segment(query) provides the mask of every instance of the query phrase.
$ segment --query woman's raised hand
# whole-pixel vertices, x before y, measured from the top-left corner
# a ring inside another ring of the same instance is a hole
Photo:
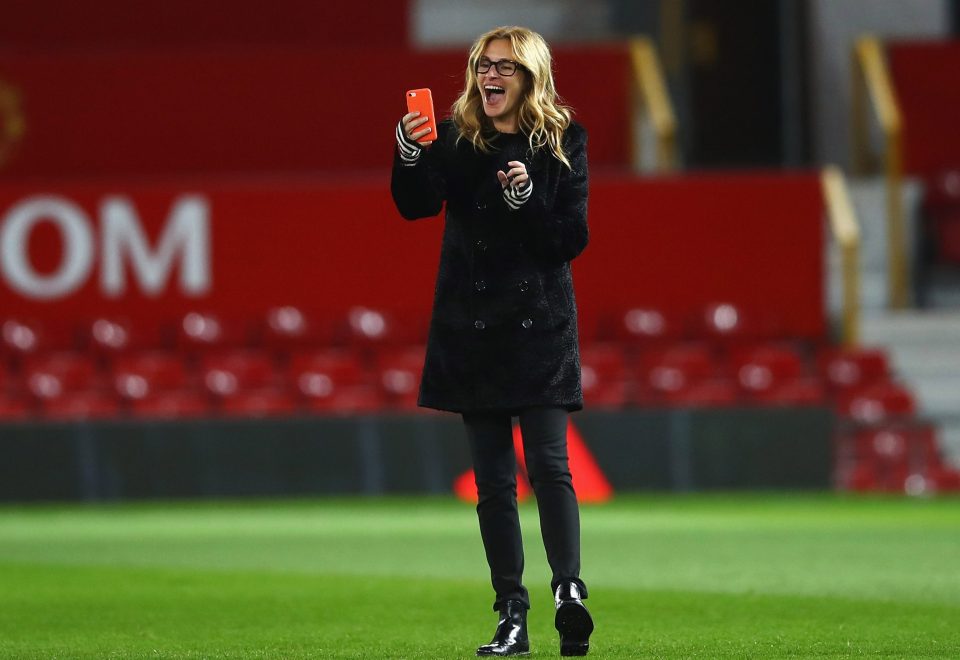
[[[505,188],[509,185],[515,188],[523,188],[529,179],[525,164],[520,161],[511,161],[506,164],[511,168],[506,173],[498,170],[497,175],[502,187]]]
[[[506,164],[511,168],[506,173],[498,170],[497,175],[502,187],[504,201],[511,210],[516,211],[531,197],[533,190],[533,183],[528,174],[524,163],[520,161],[510,161]]]
[[[416,130],[415,129],[429,120],[429,117],[420,117],[420,111],[408,113],[402,117],[402,122],[405,135],[412,141],[416,141],[420,138],[430,133],[432,129],[428,127],[424,129]],[[425,144],[420,144],[419,147],[430,146]]]

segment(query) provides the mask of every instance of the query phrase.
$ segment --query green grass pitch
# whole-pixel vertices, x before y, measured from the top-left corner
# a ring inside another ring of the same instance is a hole
[[[0,658],[466,658],[492,635],[496,620],[473,508],[449,498],[385,498],[0,507]],[[583,576],[592,591],[588,604],[597,622],[591,658],[960,658],[960,500],[757,494],[753,495],[623,496],[604,506],[583,506]],[[559,657],[546,564],[534,504],[521,506],[527,554],[526,583],[531,592],[530,633],[534,658]]]

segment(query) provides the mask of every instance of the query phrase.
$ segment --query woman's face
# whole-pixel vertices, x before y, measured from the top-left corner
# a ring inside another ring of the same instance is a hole
[[[495,127],[502,132],[516,132],[518,128],[518,113],[526,81],[527,72],[520,65],[506,63],[515,59],[512,47],[507,39],[494,39],[489,42],[478,62],[477,78],[485,114],[492,119]],[[494,64],[501,61],[500,69],[509,74],[509,69],[513,70],[512,75],[502,75]],[[479,72],[488,65],[491,65],[484,73]]]

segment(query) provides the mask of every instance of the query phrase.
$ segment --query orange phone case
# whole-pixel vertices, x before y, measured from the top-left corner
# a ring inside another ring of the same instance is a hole
[[[417,127],[414,132],[430,127],[431,131],[417,140],[419,143],[429,143],[435,140],[437,130],[431,90],[427,88],[408,90],[406,93],[406,97],[408,112],[421,112],[421,117],[425,116],[429,118],[427,122]]]

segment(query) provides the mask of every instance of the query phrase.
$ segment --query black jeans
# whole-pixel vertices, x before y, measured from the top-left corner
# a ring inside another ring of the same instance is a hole
[[[517,469],[510,412],[497,413],[463,413],[472,456],[479,498],[477,508],[481,534],[496,596],[494,610],[499,611],[506,600],[519,600],[529,609],[529,595],[522,583],[524,558],[517,504]],[[530,408],[519,414],[527,472],[537,500],[542,536],[552,574],[552,591],[563,581],[573,580],[580,588],[582,597],[586,597],[586,587],[580,579],[580,529],[578,505],[569,469],[566,436],[568,412],[560,407]]]

